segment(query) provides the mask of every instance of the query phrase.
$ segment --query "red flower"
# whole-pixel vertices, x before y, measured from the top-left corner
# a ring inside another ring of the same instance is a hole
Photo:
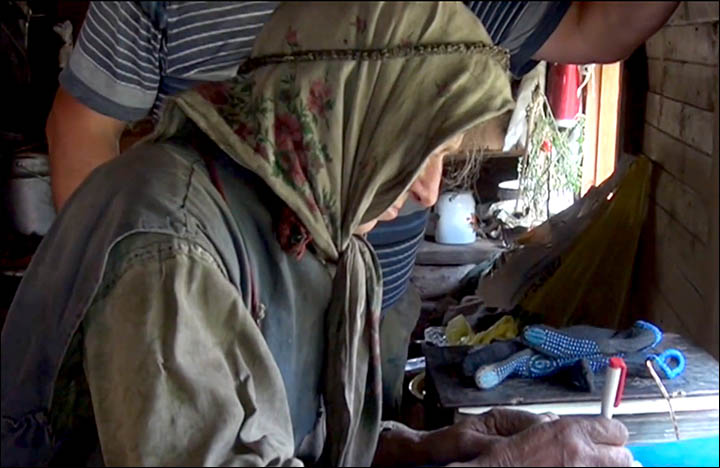
[[[274,128],[275,138],[275,143],[278,150],[290,152],[294,152],[296,148],[302,146],[302,131],[300,123],[294,115],[286,113],[275,116]]]
[[[289,27],[288,31],[285,36],[285,39],[288,45],[292,47],[297,46],[299,45],[297,37],[297,30],[292,29],[292,27]]]
[[[235,130],[235,134],[239,136],[243,141],[247,141],[249,137],[251,137],[254,133],[252,129],[243,122],[240,122],[238,126]]]
[[[290,152],[281,152],[278,159],[279,163],[286,175],[288,175],[296,186],[303,186],[307,181],[305,174],[298,158]]]
[[[549,140],[544,140],[541,146],[541,151],[548,153],[550,153],[552,150],[552,145]]]
[[[228,84],[219,82],[221,83],[205,83],[195,87],[195,91],[212,104],[217,105],[223,105],[229,103]]]
[[[290,175],[297,185],[306,182],[305,173],[307,169],[307,149],[303,140],[302,128],[299,122],[295,116],[285,112],[284,114],[276,115],[274,125],[275,143],[277,150],[281,152],[283,156],[280,161],[283,168],[289,171]]]
[[[323,80],[319,80],[312,81],[309,93],[308,103],[308,107],[313,114],[323,117],[325,116],[325,111],[326,103],[330,98],[332,90]]]

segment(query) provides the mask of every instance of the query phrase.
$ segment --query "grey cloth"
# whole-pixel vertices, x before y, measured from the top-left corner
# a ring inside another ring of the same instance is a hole
[[[268,197],[238,182],[239,175],[220,165],[220,176],[233,179],[237,192],[228,193],[229,204],[225,203],[211,183],[203,161],[193,152],[170,145],[140,146],[97,169],[71,199],[44,240],[16,295],[2,333],[2,465],[42,465],[52,458],[56,449],[48,421],[56,378],[74,332],[87,326],[87,372],[102,440],[112,452],[117,446],[133,446],[112,462],[171,464],[244,464],[243,459],[252,464],[298,464],[299,447],[318,447],[305,441],[308,434],[324,430],[318,392],[322,361],[316,360],[324,346],[322,323],[329,289],[328,270],[310,255],[300,262],[288,257],[272,239],[270,216],[259,201]],[[189,410],[215,407],[243,409],[244,417],[229,420],[221,414],[208,414],[193,427],[182,439],[193,447],[185,460],[179,454],[142,446],[143,420],[172,449],[173,409],[187,422]],[[253,273],[262,285],[260,298],[266,310],[260,329],[251,330],[249,316],[261,315],[252,305],[250,279]],[[199,312],[223,313],[227,319],[211,326],[214,317],[203,317]],[[227,342],[227,331],[240,327],[245,335]],[[134,419],[130,407],[142,405],[151,410]],[[156,379],[149,379],[148,366],[162,363]],[[168,334],[158,336],[156,327],[183,323],[183,327],[167,328]],[[233,381],[215,381],[204,378],[213,372]],[[216,369],[201,358],[212,350]],[[193,329],[206,331],[193,341],[186,336]],[[126,381],[137,390],[107,384]],[[176,304],[174,317],[161,303]],[[200,346],[209,351],[194,355],[188,351]],[[140,347],[128,346],[124,340],[135,341]],[[89,309],[93,309],[86,325],[83,321]],[[106,422],[117,417],[115,429]],[[169,288],[177,282],[189,288]],[[171,368],[171,377],[158,384]],[[124,361],[138,366],[122,367]],[[303,288],[296,287],[301,276]]]
[[[405,367],[407,359],[411,334],[419,318],[422,303],[416,288],[411,284],[398,302],[391,307],[381,323],[380,330],[380,339],[382,363],[383,389],[383,419],[396,419],[399,415],[402,398]]]

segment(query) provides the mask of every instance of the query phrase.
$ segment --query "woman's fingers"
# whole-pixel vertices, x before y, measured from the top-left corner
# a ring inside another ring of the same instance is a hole
[[[633,456],[622,445],[627,439],[627,431],[621,423],[603,418],[568,417],[555,420],[546,424],[537,424],[511,437],[505,438],[492,451],[497,460],[491,460],[494,464],[501,460],[512,466],[631,466]]]
[[[490,435],[511,436],[520,432],[534,425],[553,421],[558,417],[550,413],[538,414],[520,410],[501,408],[493,408],[493,409],[479,416],[477,421],[482,425],[484,429],[479,429]]]
[[[627,442],[629,434],[626,427],[622,423],[615,419],[612,420],[600,416],[591,418],[578,418],[580,422],[580,426],[586,433],[588,437],[593,443],[598,444],[614,446],[623,446]]]
[[[612,466],[631,467],[634,460],[632,453],[627,448],[623,447],[603,445],[600,445],[596,447],[597,449],[597,453],[595,459],[597,462],[596,466],[608,467]]]

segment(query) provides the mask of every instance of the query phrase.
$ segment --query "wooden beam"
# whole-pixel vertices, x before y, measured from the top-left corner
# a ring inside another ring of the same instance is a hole
[[[600,102],[599,102],[602,65],[594,65],[594,73],[587,85],[586,90],[585,112],[586,116],[585,131],[585,137],[583,147],[582,180],[581,195],[583,195],[592,187],[596,185],[596,166],[597,144]]]
[[[460,245],[456,245],[442,244],[426,240],[421,241],[417,252],[416,265],[428,265],[443,266],[458,265],[477,264],[490,259],[500,252],[505,250],[502,246],[500,241],[494,241],[479,239],[472,244]]]
[[[711,191],[710,201],[711,227],[709,248],[710,252],[710,264],[707,279],[707,288],[710,304],[708,329],[713,331],[706,349],[718,360],[720,353],[719,345],[720,341],[720,306],[718,281],[720,280],[720,256],[719,247],[720,237],[719,233],[720,227],[720,216],[718,212],[720,208],[720,163],[718,126],[720,122],[717,95],[716,94],[714,117],[714,136],[713,167],[711,179],[713,187]],[[720,75],[720,70],[716,66],[716,77]]]
[[[603,182],[614,172],[618,151],[618,125],[620,106],[620,98],[622,62],[619,62],[602,66],[598,130],[595,183],[597,185]]]

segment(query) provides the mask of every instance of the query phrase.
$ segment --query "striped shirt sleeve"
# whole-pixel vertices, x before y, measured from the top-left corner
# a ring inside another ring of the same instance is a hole
[[[511,72],[516,76],[521,76],[533,68],[537,62],[532,60],[532,56],[537,52],[553,33],[571,5],[571,1],[517,1],[513,2],[499,1],[464,1],[465,5],[480,19],[494,43],[508,49],[511,55]]]
[[[84,104],[97,112],[124,121],[132,121],[144,117],[152,107],[156,97],[160,80],[160,58],[161,34],[137,2],[91,2],[79,37],[68,65],[60,76],[60,82],[64,89]]]

